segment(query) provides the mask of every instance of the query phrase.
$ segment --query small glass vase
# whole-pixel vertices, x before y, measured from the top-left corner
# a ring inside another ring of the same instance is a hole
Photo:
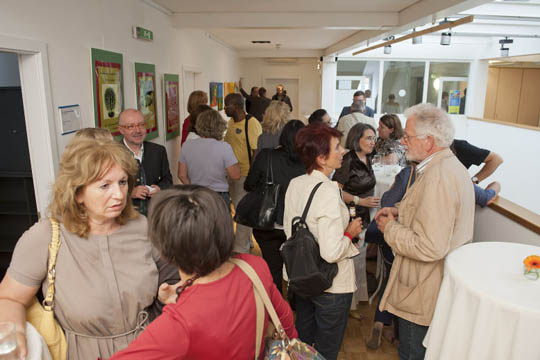
[[[524,268],[524,275],[527,279],[532,280],[538,280],[540,277],[540,269],[534,268],[529,270],[526,268]]]

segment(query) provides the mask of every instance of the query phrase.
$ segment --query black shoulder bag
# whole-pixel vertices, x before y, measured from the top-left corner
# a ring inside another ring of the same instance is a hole
[[[310,231],[306,223],[306,219],[308,211],[316,191],[322,185],[322,181],[315,186],[310,195],[301,217],[293,217],[291,227],[292,227],[291,236],[283,245],[281,249],[281,253],[285,264],[288,277],[288,289],[298,296],[303,297],[311,297],[319,295],[332,286],[332,282],[338,271],[338,265],[335,263],[329,263],[321,258],[319,245]]]
[[[280,184],[274,183],[272,160],[272,151],[270,150],[268,154],[266,173],[266,179],[264,185],[259,187],[254,191],[248,193],[238,202],[234,219],[237,223],[257,229],[264,230],[273,230],[277,214],[276,215],[277,204],[280,188]]]

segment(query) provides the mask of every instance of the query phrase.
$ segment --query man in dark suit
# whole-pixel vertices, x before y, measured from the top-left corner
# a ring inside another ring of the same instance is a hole
[[[123,143],[133,154],[139,167],[134,186],[131,196],[133,203],[141,214],[146,215],[147,213],[149,199],[159,191],[172,185],[172,176],[170,172],[166,150],[163,146],[153,143],[145,141],[146,133],[146,126],[143,115],[140,111],[133,109],[126,109],[120,114],[119,121],[119,130],[123,137]]]
[[[245,97],[246,101],[246,110],[249,114],[254,116],[260,122],[262,122],[264,113],[272,100],[266,97],[266,89],[262,87],[260,88],[255,88],[259,90],[258,91],[257,96],[253,95],[253,87],[251,95],[247,94],[242,87],[242,83],[240,79],[239,84],[241,94]],[[250,105],[249,111],[247,105],[248,101],[250,101],[251,107]]]
[[[361,100],[365,105],[365,98],[366,100],[365,94],[363,91],[359,90],[360,91],[356,91],[353,95],[353,104],[355,100],[356,101]],[[362,114],[373,118],[374,116],[374,111],[372,108],[368,106],[364,106],[364,108],[360,111]],[[340,119],[344,116],[349,115],[351,112],[351,106],[344,106],[341,113],[339,116],[339,120]]]

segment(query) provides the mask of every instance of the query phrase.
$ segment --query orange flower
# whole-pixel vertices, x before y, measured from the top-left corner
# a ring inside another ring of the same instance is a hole
[[[533,269],[540,269],[540,256],[536,255],[531,255],[527,257],[526,257],[523,262],[527,271],[531,271]]]

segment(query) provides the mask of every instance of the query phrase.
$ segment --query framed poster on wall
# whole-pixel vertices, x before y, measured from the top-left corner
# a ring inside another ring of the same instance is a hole
[[[213,107],[217,107],[217,110],[223,110],[223,83],[214,82],[210,82],[210,106]]]
[[[164,74],[163,80],[164,88],[165,107],[166,129],[166,140],[169,140],[175,137],[179,136],[180,132],[179,127],[180,127],[179,108],[179,75],[171,74]]]
[[[92,76],[94,104],[95,126],[99,128],[103,128],[107,129],[115,136],[120,136],[118,129],[118,120],[120,113],[124,108],[123,67],[123,58],[122,54],[93,48],[91,50],[92,66]]]
[[[237,82],[225,82],[224,87],[224,96],[225,98],[228,94],[238,92],[238,87],[236,83]]]
[[[156,95],[156,88],[155,65],[151,64],[135,63],[135,72],[136,94],[137,109],[142,112],[146,124],[147,132],[146,141],[155,138],[159,135],[158,130]]]

